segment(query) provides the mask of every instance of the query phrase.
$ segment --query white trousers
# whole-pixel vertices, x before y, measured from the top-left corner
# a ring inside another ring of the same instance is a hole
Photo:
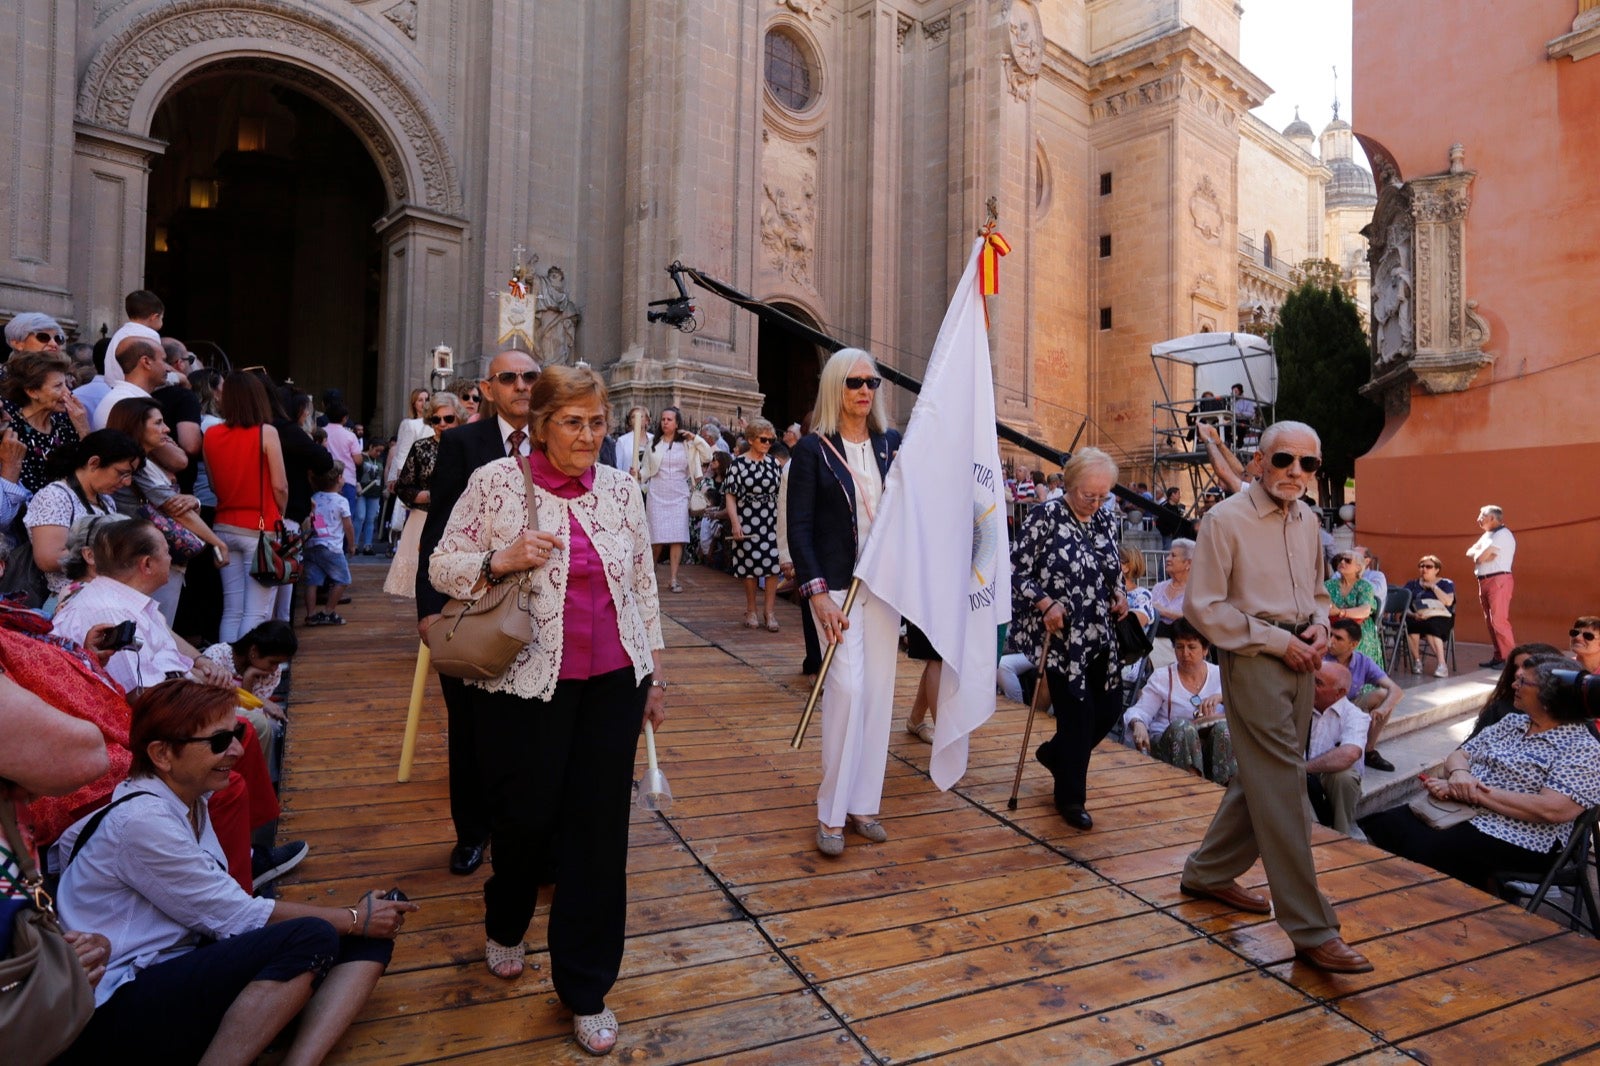
[[[894,701],[900,617],[898,613],[861,586],[848,619],[850,624],[833,658],[821,697],[823,776],[818,795],[818,820],[829,827],[843,826],[847,815],[875,816],[880,809]],[[845,592],[829,592],[836,605],[842,608]]]

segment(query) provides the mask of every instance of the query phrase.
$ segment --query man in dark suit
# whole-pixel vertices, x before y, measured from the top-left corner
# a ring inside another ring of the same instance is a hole
[[[430,486],[429,512],[420,539],[416,586],[419,632],[425,635],[429,626],[438,619],[448,599],[433,588],[428,578],[428,562],[474,469],[511,454],[528,455],[530,446],[526,433],[531,390],[541,368],[527,352],[508,350],[495,355],[479,388],[493,415],[447,431],[440,437],[438,453]],[[487,804],[476,769],[476,735],[471,691],[460,678],[439,677],[447,711],[450,807],[457,838],[448,863],[452,874],[469,875],[481,865],[489,834]]]

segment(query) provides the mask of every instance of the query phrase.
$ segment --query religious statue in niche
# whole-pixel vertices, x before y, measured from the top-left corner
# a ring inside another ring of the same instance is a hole
[[[815,17],[816,12],[825,5],[826,0],[777,0],[778,6],[785,6],[796,13],[801,14],[809,18]]]
[[[1042,26],[1038,10],[1030,0],[1010,0],[1006,14],[1010,49],[1006,68],[1009,90],[1016,99],[1025,100],[1030,97],[1033,84],[1042,69],[1044,50]]]
[[[490,292],[490,297],[497,303],[497,345],[503,349],[516,349],[530,352],[534,351],[535,307],[531,292],[532,283],[531,265],[523,262],[524,247],[519,243],[513,248],[514,262],[505,290]]]
[[[553,264],[545,274],[538,276],[538,290],[536,310],[536,353],[543,366],[570,365],[574,362],[576,328],[581,319],[580,310],[566,291],[564,270]]]
[[[1389,226],[1372,281],[1372,308],[1376,363],[1380,369],[1413,355],[1415,344],[1415,325],[1412,307],[1414,279],[1411,257],[1411,229],[1400,219],[1394,219]]]

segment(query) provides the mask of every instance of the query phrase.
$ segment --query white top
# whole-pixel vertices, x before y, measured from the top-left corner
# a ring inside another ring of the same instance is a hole
[[[777,505],[777,544],[780,565],[793,563],[789,546],[787,532],[787,506],[789,475],[789,464],[784,464],[781,474]]]
[[[874,453],[870,435],[867,440],[857,443],[843,439],[843,452],[847,465],[853,470],[857,504],[856,510],[857,544],[861,546],[865,545],[882,497],[883,482]]]
[[[1354,744],[1358,749],[1364,749],[1367,739],[1370,716],[1346,698],[1342,698],[1323,711],[1313,710],[1306,760],[1315,759],[1337,747]],[[1363,760],[1358,757],[1353,768],[1358,779],[1363,775]]]
[[[105,429],[112,408],[120,401],[130,398],[150,398],[150,393],[140,387],[125,380],[120,380],[113,385],[95,408],[92,415],[91,424],[92,430]]]
[[[209,820],[206,796],[195,804],[200,833],[193,831],[185,804],[165,783],[154,777],[132,777],[118,784],[111,799],[136,791],[152,793],[124,802],[108,813],[90,841],[64,871],[56,898],[64,928],[102,933],[112,943],[106,973],[96,989],[96,1006],[105,1004],[119,987],[150,967],[180,956],[198,947],[202,937],[217,940],[263,928],[274,911],[274,901],[248,896],[228,873],[225,856]],[[61,868],[91,814],[67,829],[52,848],[52,868]]]
[[[312,511],[310,516],[314,531],[311,543],[322,546],[337,553],[342,553],[344,549],[344,521],[351,517],[351,510],[348,502],[340,493],[319,491],[312,495]]]
[[[194,662],[179,650],[174,636],[154,600],[140,591],[113,578],[101,575],[84,585],[61,606],[54,618],[54,632],[85,645],[88,631],[93,625],[133,620],[136,625],[136,637],[143,644],[139,650],[125,649],[112,655],[106,667],[108,673],[128,692],[160,683],[168,672],[188,673]]]
[[[1474,567],[1474,575],[1480,578],[1500,573],[1508,573],[1512,571],[1516,546],[1515,537],[1507,527],[1502,525],[1493,530],[1483,533],[1469,551],[1469,555],[1474,555],[1483,549],[1491,546],[1496,549],[1496,557],[1486,562],[1479,562]]]
[[[385,473],[385,482],[392,482],[396,479],[413,444],[418,440],[431,434],[431,427],[421,418],[410,418],[401,422],[398,428],[395,445],[390,454]]]
[[[618,439],[616,445],[616,452],[617,468],[625,473],[631,472],[634,466],[636,447],[634,443],[634,433],[630,430]],[[648,452],[653,449],[653,435],[646,432],[644,450]]]
[[[1191,693],[1178,675],[1176,664],[1169,665],[1153,672],[1138,701],[1125,713],[1124,722],[1130,725],[1136,721],[1144,723],[1153,741],[1159,738],[1174,721],[1194,719],[1199,703],[1209,696],[1222,694],[1219,667],[1205,662],[1206,672],[1204,683],[1198,693]],[[1218,712],[1223,714],[1223,708],[1219,703]]]
[[[105,378],[110,384],[114,385],[125,380],[124,374],[116,356],[119,345],[128,338],[136,337],[151,341],[159,346],[162,341],[158,332],[142,324],[130,321],[121,326],[111,337],[106,355]]]
[[[1365,570],[1361,576],[1371,585],[1377,597],[1381,611],[1382,605],[1386,604],[1389,585],[1387,578],[1381,571],[1369,568]]]
[[[108,506],[98,507],[88,505],[65,481],[59,480],[44,485],[34,496],[24,517],[24,526],[30,530],[40,526],[62,526],[70,532],[78,520],[94,515],[112,514],[109,497],[101,497]],[[70,583],[70,579],[61,571],[45,572],[47,588],[52,595],[60,595]]]
[[[1163,621],[1168,620],[1162,611],[1179,616],[1183,614],[1185,596],[1187,585],[1182,588],[1176,588],[1170,578],[1157,583],[1150,588],[1152,604]]]

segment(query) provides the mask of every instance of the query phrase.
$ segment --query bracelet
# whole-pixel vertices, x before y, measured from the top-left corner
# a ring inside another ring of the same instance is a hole
[[[351,923],[349,932],[350,936],[355,934],[358,917],[357,909],[353,907],[346,908],[351,916]]]
[[[659,688],[664,694],[668,687],[668,683],[657,679],[652,678],[650,682],[650,687]]]

